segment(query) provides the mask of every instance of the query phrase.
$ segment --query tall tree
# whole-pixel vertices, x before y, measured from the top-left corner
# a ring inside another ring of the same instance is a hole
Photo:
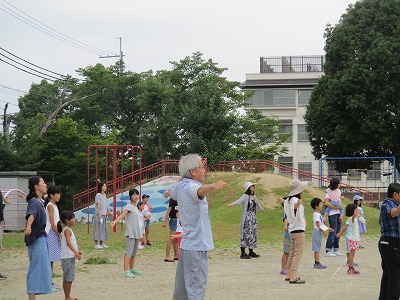
[[[332,156],[393,156],[400,157],[400,145],[398,141],[398,132],[400,128],[400,102],[398,98],[400,91],[400,57],[398,53],[400,46],[400,0],[364,0],[348,6],[347,13],[342,16],[338,24],[333,27],[328,25],[325,32],[325,39],[326,63],[324,67],[325,74],[320,80],[312,93],[306,113],[305,118],[314,155],[318,158],[323,155]],[[400,163],[398,158],[396,167],[400,172]]]
[[[244,115],[240,116],[239,120],[240,124],[237,128],[239,133],[237,136],[238,138],[236,146],[231,152],[234,156],[229,159],[266,159],[273,160],[274,156],[283,154],[288,152],[288,148],[282,144],[288,141],[290,134],[282,134],[281,131],[282,123],[277,119],[262,115],[260,111],[255,109],[251,109]]]
[[[137,97],[140,108],[140,111],[143,115],[143,120],[139,129],[139,140],[144,149],[148,150],[143,152],[144,162],[151,163],[163,159],[167,159],[176,158],[174,151],[175,145],[180,141],[176,133],[179,131],[179,121],[177,117],[177,107],[175,103],[175,97],[177,89],[171,85],[169,71],[161,71],[154,75],[148,73],[143,82],[143,92]]]
[[[89,145],[94,144],[101,144],[104,142],[100,138],[89,134],[89,129],[81,122],[77,122],[67,117],[62,118],[58,118],[56,123],[53,124],[42,138],[41,141],[42,146],[39,155],[40,159],[37,164],[37,169],[56,173],[55,177],[58,185],[63,186],[66,196],[63,201],[69,205],[63,207],[71,206],[71,197],[74,193],[78,192],[87,187],[87,150]]]
[[[180,128],[178,134],[180,141],[177,147],[177,154],[181,155],[186,153],[195,152],[215,161],[222,159],[235,143],[235,125],[237,125],[237,117],[238,113],[237,109],[245,104],[245,96],[238,91],[239,82],[230,82],[221,74],[227,69],[218,67],[216,63],[211,60],[204,60],[201,53],[197,52],[190,57],[187,57],[178,62],[172,62],[173,68],[171,72],[171,82],[178,90],[175,101],[176,113],[178,117]]]

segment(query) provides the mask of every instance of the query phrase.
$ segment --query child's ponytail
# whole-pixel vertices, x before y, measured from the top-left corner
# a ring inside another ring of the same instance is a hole
[[[35,197],[37,197],[35,189],[35,186],[39,184],[41,177],[37,176],[32,176],[34,177],[29,178],[28,185],[29,192],[26,198],[26,202],[29,202],[29,200]]]
[[[61,221],[58,221],[57,224],[57,229],[58,233],[61,233],[62,231],[62,225]]]

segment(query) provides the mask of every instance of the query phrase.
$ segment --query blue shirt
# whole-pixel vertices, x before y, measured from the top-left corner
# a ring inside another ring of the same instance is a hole
[[[390,214],[391,209],[396,208],[400,205],[396,202],[390,198],[386,198],[382,204],[381,207],[381,211],[379,221],[381,228],[381,236],[387,237],[396,238],[400,239],[400,216],[395,216],[397,217],[392,218]]]
[[[192,179],[184,178],[171,192],[170,198],[177,199],[179,207],[179,218],[183,228],[182,239],[180,248],[185,250],[202,251],[207,251],[214,248],[213,243],[208,203],[206,197],[199,198],[197,192],[202,185],[202,184]]]
[[[26,246],[33,244],[38,238],[43,236],[48,237],[45,230],[47,218],[43,203],[39,200],[35,198],[31,198],[28,202],[27,210],[25,218],[28,220],[29,216],[32,215],[34,216],[34,220],[31,227],[31,235],[25,236],[25,240]]]
[[[347,231],[347,232],[345,237],[350,240],[356,241],[360,241],[360,237],[359,226],[358,220],[355,218],[353,223],[353,221],[352,217],[349,217],[346,222],[347,226],[348,224]]]

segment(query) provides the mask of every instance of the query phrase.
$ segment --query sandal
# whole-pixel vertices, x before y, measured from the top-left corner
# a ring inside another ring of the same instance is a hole
[[[174,260],[164,259],[164,262],[174,262]]]
[[[301,278],[296,278],[296,279],[292,281],[290,279],[289,282],[291,284],[304,284],[305,282],[306,281],[299,279]]]
[[[174,258],[175,261],[178,261],[180,259],[178,258]]]

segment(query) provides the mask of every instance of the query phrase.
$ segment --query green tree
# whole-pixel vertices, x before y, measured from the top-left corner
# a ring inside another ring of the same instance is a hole
[[[176,147],[176,154],[178,156],[188,153],[198,153],[207,158],[213,161],[224,159],[224,155],[235,145],[236,137],[235,127],[237,124],[238,108],[244,105],[245,96],[240,93],[238,87],[240,83],[228,81],[222,74],[226,69],[218,67],[217,64],[210,59],[206,61],[202,58],[202,54],[198,52],[189,57],[187,57],[178,62],[172,62],[173,68],[171,72],[171,82],[174,87],[178,89],[175,101],[176,112],[180,127],[177,133],[180,139]]]
[[[325,39],[326,63],[324,67],[325,75],[320,79],[311,96],[305,116],[307,126],[314,155],[319,159],[322,155],[333,156],[393,156],[400,157],[400,145],[398,141],[398,132],[400,128],[400,103],[399,99],[400,89],[400,56],[396,54],[400,48],[400,0],[365,0],[349,6],[347,13],[342,16],[338,24],[333,27],[328,25],[325,32]],[[399,158],[396,167],[400,171]]]
[[[282,123],[277,119],[262,115],[260,111],[255,109],[251,109],[244,115],[239,118],[240,125],[237,127],[239,133],[236,150],[231,153],[235,155],[230,159],[266,159],[273,160],[274,156],[279,155],[288,151],[287,147],[282,144],[288,140],[290,134],[282,134],[280,130]]]
[[[143,120],[139,129],[139,140],[144,149],[148,149],[143,154],[144,162],[148,164],[164,159],[168,159],[175,158],[173,149],[179,140],[177,135],[179,123],[177,118],[175,101],[176,89],[170,83],[169,71],[161,71],[154,75],[149,73],[144,79],[143,84],[143,92],[137,97],[139,103],[140,111],[143,116]]]
[[[87,150],[89,145],[94,144],[102,144],[103,141],[96,137],[89,134],[89,129],[83,124],[75,121],[67,117],[57,119],[59,120],[46,132],[41,141],[42,145],[39,155],[41,159],[37,165],[37,169],[56,173],[55,178],[57,185],[63,186],[65,194],[63,201],[67,207],[71,205],[71,198],[73,194],[87,188]]]

